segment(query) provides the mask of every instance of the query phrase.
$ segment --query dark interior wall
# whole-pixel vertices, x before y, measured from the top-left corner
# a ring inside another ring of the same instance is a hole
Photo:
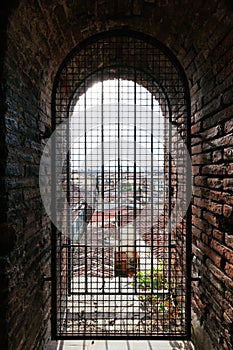
[[[213,349],[231,349],[233,345],[233,231],[232,227],[233,211],[233,183],[232,179],[233,171],[233,85],[233,44],[232,11],[227,10],[225,19],[229,22],[229,27],[221,26],[222,20],[214,25],[213,33],[208,36],[207,51],[202,50],[191,64],[196,63],[196,69],[194,73],[191,90],[192,104],[192,159],[194,180],[193,195],[193,210],[192,225],[194,263],[194,273],[201,278],[199,282],[193,284],[193,309],[196,313],[199,323],[209,334],[214,344]],[[204,349],[209,348],[206,343],[201,344],[203,338],[197,330],[195,337],[197,342]],[[209,18],[209,27],[213,23],[214,19]]]
[[[49,334],[49,304],[50,284],[43,281],[43,273],[49,274],[50,242],[50,225],[42,205],[38,184],[39,162],[51,124],[51,93],[55,75],[61,63],[72,48],[82,40],[96,33],[116,28],[127,27],[153,36],[171,49],[181,63],[189,81],[192,107],[193,161],[194,186],[193,191],[193,249],[196,272],[202,280],[194,283],[193,309],[199,320],[194,326],[195,334],[201,329],[209,334],[216,349],[232,349],[233,270],[232,201],[233,148],[232,123],[233,105],[232,82],[233,50],[233,17],[230,1],[191,1],[154,0],[70,1],[22,0],[17,2],[13,1],[1,12],[8,20],[1,32],[2,55],[1,60],[1,167],[1,189],[3,194],[1,204],[0,266],[1,270],[1,301],[2,343],[6,349],[17,350],[41,349]]]

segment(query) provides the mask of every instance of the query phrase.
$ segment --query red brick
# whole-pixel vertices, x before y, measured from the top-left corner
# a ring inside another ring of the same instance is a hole
[[[201,123],[200,122],[195,124],[191,127],[191,132],[192,136],[193,136],[199,133],[201,129]],[[200,138],[199,141],[200,143]]]
[[[233,306],[233,293],[230,292],[232,291],[227,290],[225,293],[225,299],[229,301],[232,306]]]
[[[199,217],[201,216],[201,207],[200,209],[197,205],[196,207],[193,203],[192,208],[192,215]]]
[[[202,164],[211,164],[211,153],[201,153],[203,154],[193,155],[192,158],[192,163],[193,165]]]
[[[233,264],[231,264],[227,262],[225,267],[225,271],[228,276],[233,279]]]
[[[226,134],[232,132],[233,130],[233,117],[231,119],[225,122],[225,126],[224,130]],[[232,115],[233,116],[233,112]]]
[[[222,151],[218,150],[217,150],[215,151],[214,151],[212,155],[212,159],[213,163],[217,163],[221,161],[223,157],[222,155]]]
[[[218,125],[225,120],[226,120],[233,116],[233,106],[230,106],[228,107],[203,121],[203,128],[206,129],[207,129],[215,125]]]
[[[223,175],[232,175],[233,173],[233,164],[229,165],[224,165],[220,164],[216,165],[217,164],[214,164],[210,165],[206,165],[202,167],[202,174],[207,175],[216,175],[214,176]]]
[[[207,205],[208,207],[209,200],[204,198],[194,197],[193,201],[194,205],[195,205],[200,208],[206,208]]]
[[[208,178],[207,181],[207,186],[209,186],[211,188],[217,189],[221,189],[223,186],[223,180],[219,178]]]
[[[219,125],[215,126],[214,126],[208,129],[201,133],[202,140],[206,140],[206,139],[210,140],[218,137],[221,136],[221,129]]]
[[[201,144],[197,145],[196,145],[192,147],[192,152],[193,156],[195,154],[200,154],[202,152],[202,148]]]
[[[204,253],[203,253],[201,249],[200,249],[194,244],[192,244],[192,251],[195,256],[201,261],[203,260]]]
[[[202,232],[201,237],[202,240],[204,244],[209,245],[211,239],[210,235],[205,234],[207,233]]]
[[[230,162],[232,162],[233,160],[233,147],[229,147],[231,148],[225,148],[224,151],[224,160]]]
[[[212,201],[208,201],[208,204],[206,206],[206,210],[207,208],[210,212],[221,215],[222,214],[222,210],[223,206],[222,204],[218,204],[218,203]]]
[[[202,150],[204,151],[208,151],[212,149],[219,148],[219,146],[224,147],[228,147],[233,145],[233,135],[231,134],[223,136],[221,138],[217,138],[210,141],[206,141],[202,146]]]
[[[203,188],[202,190],[202,194],[204,198],[207,198],[212,200],[216,202],[223,203],[223,204],[226,203],[230,205],[232,205],[233,203],[233,199],[232,195],[227,193],[228,192],[223,192],[211,190]]]
[[[217,267],[221,267],[221,263],[222,259],[220,255],[218,254],[213,250],[212,249],[201,242],[198,242],[197,245],[200,250],[208,257],[212,260]]]
[[[197,166],[193,165],[192,170],[192,172],[193,176],[197,175],[201,175],[201,170],[200,166]]]
[[[229,261],[233,263],[233,250],[225,246],[217,241],[213,239],[212,238],[211,244],[211,248],[212,248],[220,255]]]
[[[225,300],[223,301],[224,305],[224,309],[226,310],[225,312],[228,316],[232,323],[233,317],[233,310],[232,305],[227,301]]]
[[[233,205],[233,198],[232,194],[224,193],[223,194],[223,198],[225,203],[229,205]]]
[[[203,211],[203,218],[209,223],[214,226],[218,228],[218,220],[216,216],[214,214],[207,211]]]
[[[226,217],[230,217],[232,215],[233,211],[233,207],[225,204],[223,206],[223,215]]]
[[[201,232],[203,232],[195,226],[193,226],[192,229],[192,237],[194,238],[198,238],[198,240],[201,236]]]
[[[226,234],[225,241],[227,246],[233,249],[233,235]]]
[[[215,278],[214,274],[209,274],[211,275],[211,279],[207,278],[205,280],[203,283],[205,290],[206,291],[204,296],[202,296],[204,302],[207,304],[211,303],[211,309],[214,315],[216,312],[218,315],[222,314],[222,307],[220,303],[218,301],[220,298],[220,293],[222,293],[223,289],[221,286],[221,283],[218,282],[217,283],[218,279]],[[216,288],[216,281],[218,287],[220,288]],[[208,275],[205,277],[209,277]]]
[[[233,179],[227,178],[223,180],[223,188],[224,190],[233,192]]]
[[[216,278],[218,280],[222,282],[227,281],[230,279],[228,278],[230,277],[226,276],[225,272],[221,270],[222,269],[218,267],[209,260],[206,260],[206,264],[208,268],[209,272],[210,270]],[[221,288],[220,285],[219,287]]]
[[[223,233],[220,231],[216,229],[213,229],[213,237],[217,239],[219,242],[223,242],[224,237],[224,233]]]
[[[201,301],[197,295],[194,296],[196,304],[202,314],[204,314],[205,310],[205,306],[206,307],[204,303]]]
[[[215,240],[212,240],[211,243],[211,248],[213,248],[219,255],[223,256],[224,248],[224,246]]]

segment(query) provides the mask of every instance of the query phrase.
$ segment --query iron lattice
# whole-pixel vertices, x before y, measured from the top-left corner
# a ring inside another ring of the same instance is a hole
[[[188,207],[190,195],[189,151],[189,102],[185,80],[179,65],[170,53],[156,41],[133,32],[116,31],[96,36],[78,46],[66,59],[57,75],[53,93],[53,129],[65,124],[62,132],[55,138],[52,158],[54,170],[52,176],[53,189],[52,205],[57,221],[53,227],[52,250],[52,288],[52,329],[54,338],[151,338],[165,339],[172,338],[188,339],[190,334],[190,215]],[[66,206],[61,193],[65,193]],[[66,157],[61,156],[66,148]]]

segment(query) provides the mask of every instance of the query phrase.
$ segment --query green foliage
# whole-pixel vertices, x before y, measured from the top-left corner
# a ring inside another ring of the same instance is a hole
[[[150,290],[155,289],[160,290],[166,288],[166,278],[164,272],[164,267],[162,263],[160,263],[155,267],[151,269],[143,271],[140,271],[137,273],[139,286],[143,289],[146,290]]]
[[[149,303],[156,307],[156,309],[160,312],[164,313],[168,311],[169,310],[169,306],[171,307],[168,297],[164,299],[155,294],[140,294],[140,301],[145,305]]]
[[[122,184],[121,187],[121,191],[133,191],[133,189],[134,189],[132,184],[126,183],[127,184]]]
[[[184,314],[185,310],[183,306],[184,305],[184,301],[182,296],[177,299],[172,295],[171,290],[167,292],[168,286],[166,271],[167,262],[162,262],[158,262],[158,264],[152,268],[144,271],[140,271],[137,273],[138,281],[138,285],[142,292],[140,293],[139,298],[140,302],[143,307],[152,306],[154,310],[164,317],[165,313],[169,319],[177,319],[180,314]]]

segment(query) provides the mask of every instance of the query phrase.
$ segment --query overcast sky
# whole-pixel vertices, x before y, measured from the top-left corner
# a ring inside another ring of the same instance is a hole
[[[103,162],[107,166],[115,166],[120,158],[121,167],[135,164],[136,162],[138,169],[150,171],[152,167],[157,168],[163,166],[164,153],[164,126],[162,113],[158,103],[148,90],[136,83],[136,101],[135,98],[135,85],[133,81],[119,80],[120,87],[118,91],[118,80],[108,80],[106,81],[97,83],[88,89],[87,92],[80,97],[71,117],[71,162],[73,170],[77,171],[82,169],[85,165],[89,168],[100,168]]]

